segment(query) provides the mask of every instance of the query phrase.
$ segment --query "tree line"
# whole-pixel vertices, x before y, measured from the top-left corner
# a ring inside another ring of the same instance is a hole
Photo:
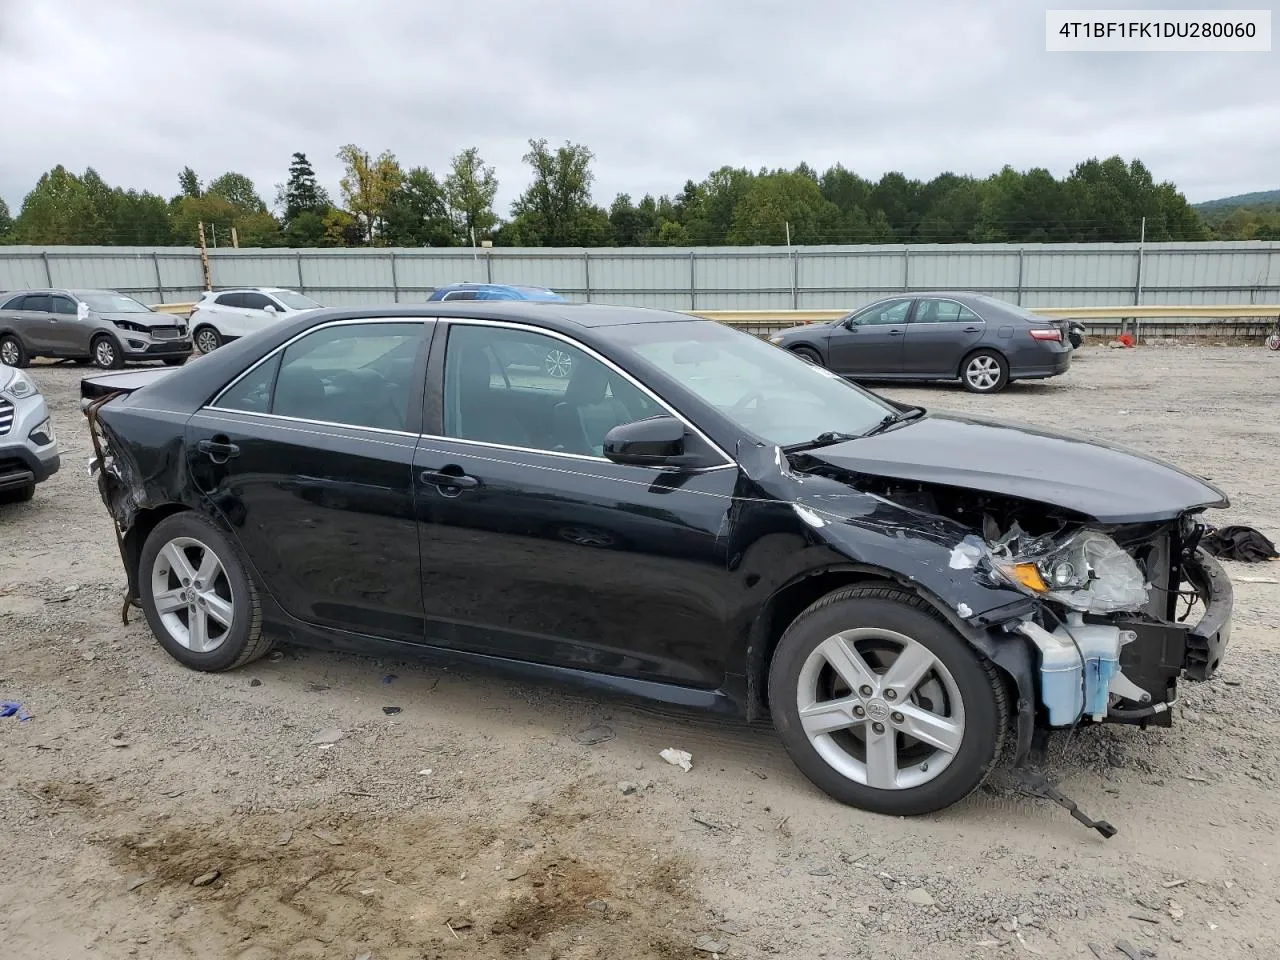
[[[343,167],[336,198],[320,185],[308,157],[296,152],[269,205],[249,177],[232,170],[205,182],[189,165],[177,175],[178,191],[172,198],[107,184],[92,167],[79,176],[60,165],[42,175],[13,217],[0,198],[0,242],[43,245],[195,245],[201,223],[209,245],[254,247],[465,246],[489,241],[498,246],[640,246],[1007,242],[1120,242],[1137,240],[1143,220],[1148,241],[1280,238],[1280,220],[1224,216],[1208,222],[1170,182],[1156,182],[1141,160],[1089,158],[1060,180],[1042,168],[1020,171],[1008,166],[985,178],[944,173],[926,182],[893,171],[872,182],[838,164],[820,173],[804,163],[791,170],[723,167],[667,196],[619,194],[606,210],[592,200],[594,154],[586,146],[569,142],[557,147],[532,139],[523,158],[531,179],[503,219],[495,210],[497,175],[474,147],[457,153],[442,176],[423,166],[407,167],[388,150],[377,155],[350,143],[336,153]]]

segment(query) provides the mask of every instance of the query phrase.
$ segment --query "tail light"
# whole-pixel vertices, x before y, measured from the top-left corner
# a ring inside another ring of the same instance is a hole
[[[1033,329],[1029,330],[1031,337],[1039,341],[1052,341],[1061,342],[1063,338],[1061,330],[1056,328],[1051,329]]]

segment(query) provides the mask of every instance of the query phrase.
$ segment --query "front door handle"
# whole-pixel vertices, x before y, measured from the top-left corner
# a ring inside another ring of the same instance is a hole
[[[902,331],[898,329],[893,329],[887,332],[889,336],[898,336],[902,334]]]
[[[476,478],[459,472],[447,472],[443,470],[423,470],[420,474],[420,479],[423,484],[435,486],[442,496],[455,497],[465,490],[475,489],[481,482]]]
[[[196,447],[198,451],[208,456],[210,460],[216,464],[226,463],[228,459],[239,456],[240,448],[236,445],[229,442],[205,439],[198,441]]]

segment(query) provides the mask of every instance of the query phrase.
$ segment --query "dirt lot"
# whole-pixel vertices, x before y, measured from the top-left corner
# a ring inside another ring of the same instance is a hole
[[[29,504],[0,508],[0,698],[23,701],[33,720],[0,719],[0,939],[10,957],[404,958],[483,957],[573,958],[708,957],[717,946],[733,957],[1092,957],[1088,943],[1121,960],[1118,940],[1162,958],[1273,957],[1280,948],[1277,776],[1280,772],[1280,585],[1241,579],[1280,579],[1280,565],[1231,565],[1238,593],[1235,635],[1220,679],[1185,686],[1174,730],[1088,729],[1052,742],[1053,773],[1088,812],[1120,827],[1106,842],[1053,807],[1019,796],[1002,774],[958,809],[910,822],[867,815],[829,802],[795,771],[768,728],[747,729],[495,678],[396,662],[292,650],[229,675],[187,672],[157,647],[142,620],[120,625],[121,570],[106,513],[84,471],[90,443],[75,401],[80,370],[42,365],[32,371],[51,402],[64,447],[64,469]],[[1234,506],[1217,520],[1249,523],[1280,540],[1280,356],[1258,348],[1158,346],[1126,351],[1086,347],[1066,378],[978,399],[949,386],[884,390],[927,406],[985,412],[1050,427],[1090,430],[1189,465],[1227,489]],[[690,750],[695,764],[688,774],[657,757],[665,746]],[[582,732],[602,725],[610,738],[594,744]]]

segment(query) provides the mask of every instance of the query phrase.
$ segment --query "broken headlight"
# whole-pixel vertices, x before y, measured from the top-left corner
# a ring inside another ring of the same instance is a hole
[[[1138,611],[1148,603],[1149,589],[1142,571],[1132,556],[1105,534],[1092,530],[1082,530],[1064,539],[1042,538],[1026,543],[1016,528],[992,547],[991,555],[994,568],[1009,581],[1030,593],[1077,611],[1098,614]]]

